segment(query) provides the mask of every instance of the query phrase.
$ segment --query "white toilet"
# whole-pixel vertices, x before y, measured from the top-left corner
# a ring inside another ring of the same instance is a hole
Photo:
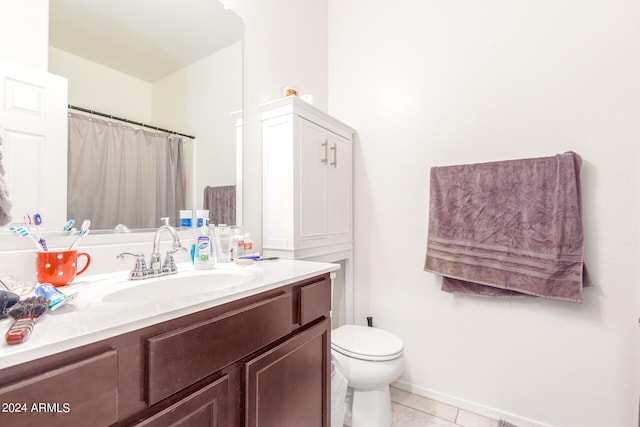
[[[399,378],[404,369],[402,340],[390,332],[377,328],[355,325],[343,325],[333,330],[331,337],[332,358],[335,365],[348,381],[348,387],[353,389],[353,399],[351,409],[351,427],[391,427],[392,420],[391,403],[389,391],[389,384]]]

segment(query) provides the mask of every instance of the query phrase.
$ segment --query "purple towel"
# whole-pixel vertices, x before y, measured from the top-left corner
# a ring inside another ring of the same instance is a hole
[[[582,302],[582,288],[591,284],[583,262],[583,241],[580,194],[580,180],[581,158],[572,151],[551,157],[431,168],[429,227],[426,259],[424,269],[443,276],[442,290],[447,292],[499,297],[536,296],[575,302]]]
[[[217,224],[236,225],[236,185],[230,185],[214,187],[207,186],[204,188],[203,203],[203,209],[208,210],[211,224]]]

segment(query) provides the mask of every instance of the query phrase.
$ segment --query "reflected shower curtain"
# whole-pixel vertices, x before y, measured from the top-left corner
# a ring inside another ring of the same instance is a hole
[[[185,179],[183,169],[183,139],[162,133],[151,132],[79,114],[69,113],[68,182],[67,216],[79,223],[88,218],[92,221],[91,229],[112,229],[120,223],[130,228],[153,228],[161,225],[160,217],[170,217],[170,223],[176,226],[179,210],[185,208]]]

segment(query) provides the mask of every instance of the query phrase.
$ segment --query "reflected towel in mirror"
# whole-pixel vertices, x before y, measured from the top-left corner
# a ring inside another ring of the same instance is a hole
[[[236,225],[236,185],[229,185],[227,186],[219,186],[215,187],[207,186],[204,188],[203,209],[208,210],[209,214],[210,224],[217,224]]]

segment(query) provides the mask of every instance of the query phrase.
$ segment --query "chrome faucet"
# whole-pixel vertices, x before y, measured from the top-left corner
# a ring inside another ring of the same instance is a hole
[[[150,267],[152,274],[156,274],[160,273],[165,274],[171,274],[177,271],[173,255],[176,252],[180,250],[186,251],[186,249],[182,246],[176,230],[168,223],[169,217],[161,218],[165,225],[160,226],[156,232],[154,237],[153,248],[150,261]],[[171,250],[167,251],[164,264],[161,267],[161,257],[159,252],[159,248],[161,237],[164,231],[168,231],[171,235],[173,239],[172,248]]]
[[[153,251],[150,258],[149,266],[146,265],[143,254],[134,254],[126,252],[119,254],[117,258],[121,260],[126,256],[132,256],[136,258],[136,263],[129,275],[129,280],[138,280],[151,277],[155,277],[172,274],[176,274],[177,270],[173,254],[180,250],[184,251],[188,250],[181,244],[177,231],[168,223],[169,217],[161,218],[164,224],[158,228],[154,236],[153,247]],[[160,242],[162,235],[165,231],[170,233],[173,240],[172,245],[172,249],[167,251],[164,263],[161,262],[161,256],[159,250]]]

